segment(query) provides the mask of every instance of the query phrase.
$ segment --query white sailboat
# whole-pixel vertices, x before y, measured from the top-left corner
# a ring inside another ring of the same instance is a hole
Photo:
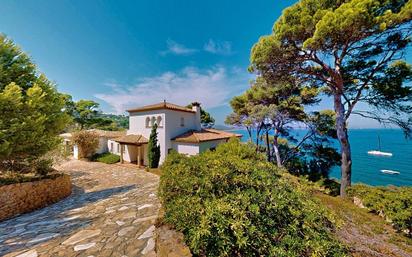
[[[394,175],[400,174],[400,172],[398,171],[390,170],[386,170],[384,169],[380,171],[383,173]]]
[[[378,137],[378,142],[379,150],[371,150],[367,152],[369,155],[380,156],[390,157],[394,154],[387,152],[385,152],[381,151],[381,143],[379,135]]]

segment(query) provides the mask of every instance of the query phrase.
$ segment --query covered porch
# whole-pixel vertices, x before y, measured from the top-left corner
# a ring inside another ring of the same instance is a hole
[[[141,135],[127,135],[114,140],[119,143],[120,147],[120,162],[122,163],[127,162],[132,163],[136,163],[140,167],[147,166],[148,161],[147,158],[147,148],[148,140]]]

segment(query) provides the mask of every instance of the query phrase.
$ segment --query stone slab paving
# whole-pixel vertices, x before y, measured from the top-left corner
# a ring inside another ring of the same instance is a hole
[[[42,209],[16,217],[6,221],[0,222],[0,256],[13,257],[60,256],[117,256],[121,257],[144,256],[156,256],[154,250],[155,245],[153,235],[155,222],[160,206],[157,196],[158,176],[138,169],[134,164],[121,164],[109,165],[101,163],[71,160],[56,168],[72,176],[73,195],[57,203]]]

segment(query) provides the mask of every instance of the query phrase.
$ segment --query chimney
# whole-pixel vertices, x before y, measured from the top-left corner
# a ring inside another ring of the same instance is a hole
[[[201,110],[200,103],[198,102],[193,102],[192,105],[192,109],[195,113],[195,129],[199,131],[201,130]]]

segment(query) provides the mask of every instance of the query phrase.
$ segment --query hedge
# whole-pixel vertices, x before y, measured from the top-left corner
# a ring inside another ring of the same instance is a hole
[[[256,154],[255,150],[237,140],[232,140],[228,143],[220,145],[215,151],[208,151],[197,156],[189,157],[175,153],[170,153],[162,166],[162,173],[159,190],[165,213],[163,221],[174,226],[179,231],[183,232],[187,244],[195,256],[345,256],[345,249],[332,235],[333,223],[326,211],[306,193],[289,182],[281,175],[283,171],[266,161],[264,156]]]

